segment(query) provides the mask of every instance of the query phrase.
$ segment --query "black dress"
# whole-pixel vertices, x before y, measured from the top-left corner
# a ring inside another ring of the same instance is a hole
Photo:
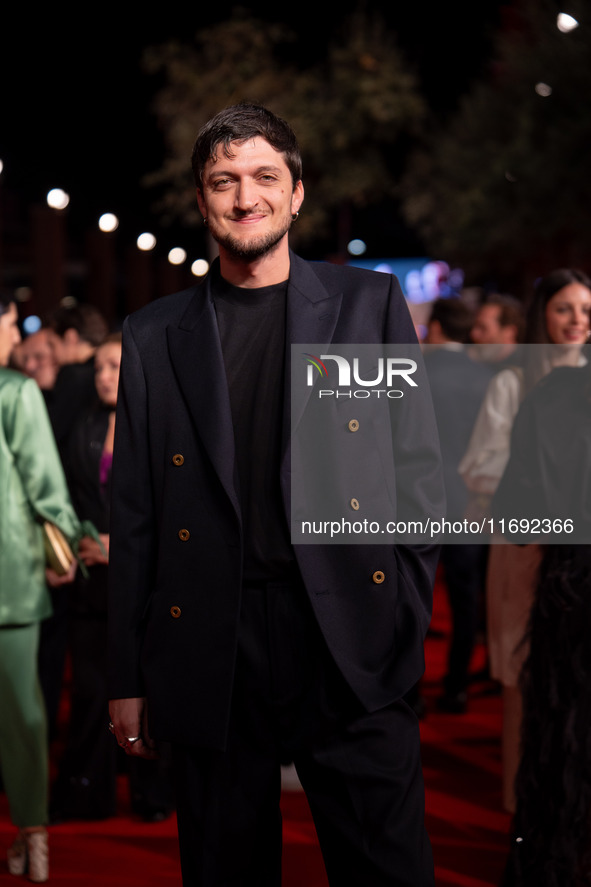
[[[52,794],[51,808],[53,820],[78,819],[101,819],[114,815],[116,808],[116,779],[118,771],[129,768],[132,805],[135,811],[146,818],[157,818],[171,811],[173,804],[166,749],[159,761],[128,759],[120,750],[107,728],[109,720],[106,678],[107,662],[107,592],[108,566],[99,564],[88,568],[88,579],[79,573],[69,593],[69,648],[71,660],[71,707],[67,741]],[[67,475],[73,502],[77,511],[93,522],[99,533],[109,533],[110,470],[101,463],[110,410],[98,404],[83,415],[72,431],[68,447]]]
[[[591,644],[588,637],[591,626],[591,374],[588,367],[555,369],[524,401],[513,430],[511,458],[493,504],[497,517],[521,516],[524,521],[518,540],[523,545],[535,540],[532,530],[537,518],[552,520],[551,533],[536,533],[537,540],[549,539],[542,547],[542,561],[528,630],[529,652],[520,677],[523,696],[522,753],[516,783],[516,812],[513,823],[512,846],[503,884],[542,887],[580,887],[591,884]]]

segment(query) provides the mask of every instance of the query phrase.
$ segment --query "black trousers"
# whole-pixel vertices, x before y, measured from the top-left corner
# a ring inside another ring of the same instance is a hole
[[[452,618],[452,637],[449,651],[447,673],[444,683],[446,694],[453,695],[466,691],[469,681],[469,668],[476,638],[480,605],[485,576],[487,546],[480,544],[452,544],[442,546],[440,558],[443,568]]]
[[[433,866],[430,845],[424,828],[424,791],[420,760],[418,723],[413,712],[402,700],[373,714],[365,712],[338,671],[324,643],[302,585],[298,583],[243,589],[238,658],[227,748],[223,753],[173,745],[173,770],[177,792],[177,811],[184,887],[277,887],[281,882],[280,764],[293,759],[312,811],[331,887],[433,887]]]
[[[157,761],[126,757],[106,728],[108,723],[107,654],[107,623],[106,614],[83,615],[72,612],[69,621],[69,638],[72,672],[71,707],[66,746],[58,767],[58,775],[51,794],[51,814],[56,819],[100,819],[116,815],[116,782],[118,770],[122,765],[128,768],[132,806],[139,808],[171,810],[173,806],[173,792],[169,750],[165,747]]]

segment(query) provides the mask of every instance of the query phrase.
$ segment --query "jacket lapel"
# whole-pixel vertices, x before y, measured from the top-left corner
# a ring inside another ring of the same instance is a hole
[[[172,365],[195,426],[216,472],[239,517],[241,513],[234,480],[235,449],[230,401],[216,316],[208,278],[198,287],[180,323],[166,328]],[[286,505],[289,501],[289,468],[291,428],[299,422],[313,389],[303,384],[294,385],[292,404],[292,344],[302,346],[302,352],[309,350],[305,346],[313,344],[324,350],[331,343],[340,312],[342,292],[330,293],[315,274],[311,264],[290,253],[290,273],[287,299],[285,377],[281,474]],[[293,368],[305,378],[305,357],[295,353]]]
[[[287,444],[291,427],[295,428],[299,422],[313,389],[304,384],[306,363],[306,353],[311,345],[317,346],[319,353],[323,352],[332,341],[339,316],[342,298],[342,292],[330,293],[315,274],[312,265],[292,253],[289,280],[286,331],[286,338],[284,410],[284,450]],[[302,347],[292,349],[292,345]],[[292,386],[292,374],[294,382]]]
[[[240,520],[241,512],[234,481],[235,450],[231,408],[215,310],[211,294],[209,278],[201,285],[196,288],[195,294],[178,326],[170,325],[167,329],[168,345],[173,368],[197,431],[215,470]]]
[[[289,277],[286,331],[285,377],[282,456],[280,480],[288,524],[291,525],[291,437],[301,418],[314,388],[306,386],[306,361],[304,352],[309,351],[310,344],[318,346],[319,353],[323,353],[332,341],[338,320],[342,301],[342,292],[330,293],[315,274],[312,265],[292,253]],[[292,349],[292,345],[303,347]]]

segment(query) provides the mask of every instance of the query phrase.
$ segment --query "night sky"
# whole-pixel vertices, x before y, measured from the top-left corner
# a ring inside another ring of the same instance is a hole
[[[163,140],[149,106],[157,81],[142,72],[141,59],[144,46],[165,42],[169,38],[190,38],[199,28],[225,17],[218,4],[163,4],[153,16],[121,2],[120,7],[79,6],[74,16],[44,12],[33,14],[27,4],[11,12],[12,19],[0,28],[0,158],[4,162],[3,186],[26,203],[43,201],[50,187],[62,187],[71,194],[70,221],[82,225],[108,210],[126,218],[129,227],[154,229],[157,223],[151,213],[152,197],[140,184],[143,176],[159,167]],[[484,71],[490,57],[491,37],[502,18],[502,3],[489,1],[447,4],[410,0],[409,4],[395,1],[383,6],[369,3],[369,9],[380,9],[398,37],[399,46],[420,78],[427,100],[439,114],[448,114],[473,78]],[[258,4],[249,8],[256,16],[276,21],[279,17],[298,34],[298,53],[317,59],[339,21],[334,18],[320,21],[307,9],[319,8],[298,3],[287,9],[285,4]],[[339,5],[338,19],[342,19],[357,4],[344,2]]]

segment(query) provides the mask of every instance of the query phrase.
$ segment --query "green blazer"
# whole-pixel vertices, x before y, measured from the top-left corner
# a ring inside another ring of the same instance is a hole
[[[71,541],[80,537],[80,524],[71,502],[43,397],[36,383],[17,372],[0,367],[0,625],[22,625],[38,621],[51,615],[51,605],[45,579],[45,559],[42,526],[44,518],[54,522]]]

